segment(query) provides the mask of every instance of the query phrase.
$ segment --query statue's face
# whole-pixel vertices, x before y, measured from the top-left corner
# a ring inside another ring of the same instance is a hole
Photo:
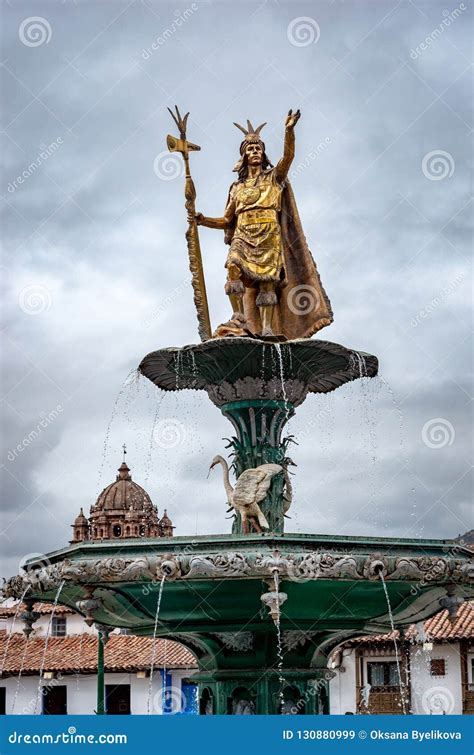
[[[263,160],[263,150],[262,145],[258,142],[247,144],[245,151],[249,165],[261,165]]]

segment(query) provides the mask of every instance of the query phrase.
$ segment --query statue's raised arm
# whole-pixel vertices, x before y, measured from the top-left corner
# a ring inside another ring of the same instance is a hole
[[[284,151],[283,156],[279,161],[275,169],[276,179],[281,182],[286,180],[289,170],[295,154],[295,139],[294,128],[301,115],[299,108],[294,114],[290,108],[287,116],[285,124]]]

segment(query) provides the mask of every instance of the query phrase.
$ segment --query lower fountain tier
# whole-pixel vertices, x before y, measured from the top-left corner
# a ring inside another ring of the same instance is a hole
[[[93,542],[83,542],[28,562],[23,575],[11,578],[4,587],[4,595],[21,597],[28,586],[27,600],[53,602],[62,583],[58,602],[80,612],[91,622],[130,629],[134,634],[152,635],[161,580],[165,577],[156,636],[170,636],[188,646],[195,653],[202,671],[233,669],[236,664],[246,668],[268,668],[276,662],[275,626],[269,614],[278,573],[279,592],[286,596],[281,606],[281,625],[285,669],[325,668],[328,653],[341,642],[353,636],[390,631],[390,620],[381,575],[385,581],[396,626],[400,627],[429,618],[444,607],[451,607],[463,599],[474,596],[472,552],[450,541],[347,537],[290,534],[282,536],[267,535],[187,537]]]
[[[205,390],[213,402],[219,407],[237,401],[271,400],[283,401],[293,408],[302,403],[308,393],[327,393],[348,382],[363,377],[373,377],[377,374],[378,362],[376,356],[348,349],[342,345],[315,339],[303,339],[274,344],[258,339],[234,337],[213,339],[197,345],[190,345],[179,348],[164,348],[149,354],[140,362],[139,371],[162,390],[171,391],[186,389]]]

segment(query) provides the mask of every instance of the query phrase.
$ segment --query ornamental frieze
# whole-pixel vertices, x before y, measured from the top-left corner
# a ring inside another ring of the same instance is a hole
[[[129,558],[111,557],[99,559],[68,560],[42,566],[36,570],[32,564],[25,574],[13,577],[4,584],[3,593],[5,597],[21,597],[28,587],[31,594],[48,592],[57,588],[62,583],[84,584],[159,581],[164,577],[166,581],[214,578],[267,579],[277,573],[279,578],[297,582],[322,579],[379,580],[382,574],[386,581],[422,581],[424,585],[443,583],[450,580],[463,583],[471,582],[474,577],[474,563],[437,556],[403,557],[390,557],[373,554],[369,556],[319,552],[275,555],[258,553],[227,552],[207,555],[171,554],[160,556]]]

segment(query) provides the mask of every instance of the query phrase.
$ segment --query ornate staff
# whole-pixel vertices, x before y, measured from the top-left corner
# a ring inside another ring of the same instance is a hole
[[[212,334],[202,260],[197,224],[195,220],[190,220],[186,236],[194,297],[198,321],[198,331],[202,342],[211,338]],[[170,152],[180,152],[183,157],[185,168],[185,207],[191,217],[195,217],[195,206],[196,190],[190,173],[189,158],[189,151],[200,151],[200,147],[186,140],[186,126],[189,112],[182,118],[176,105],[176,116],[169,107],[168,109],[181,134],[179,139],[171,135],[167,135],[167,145]]]

